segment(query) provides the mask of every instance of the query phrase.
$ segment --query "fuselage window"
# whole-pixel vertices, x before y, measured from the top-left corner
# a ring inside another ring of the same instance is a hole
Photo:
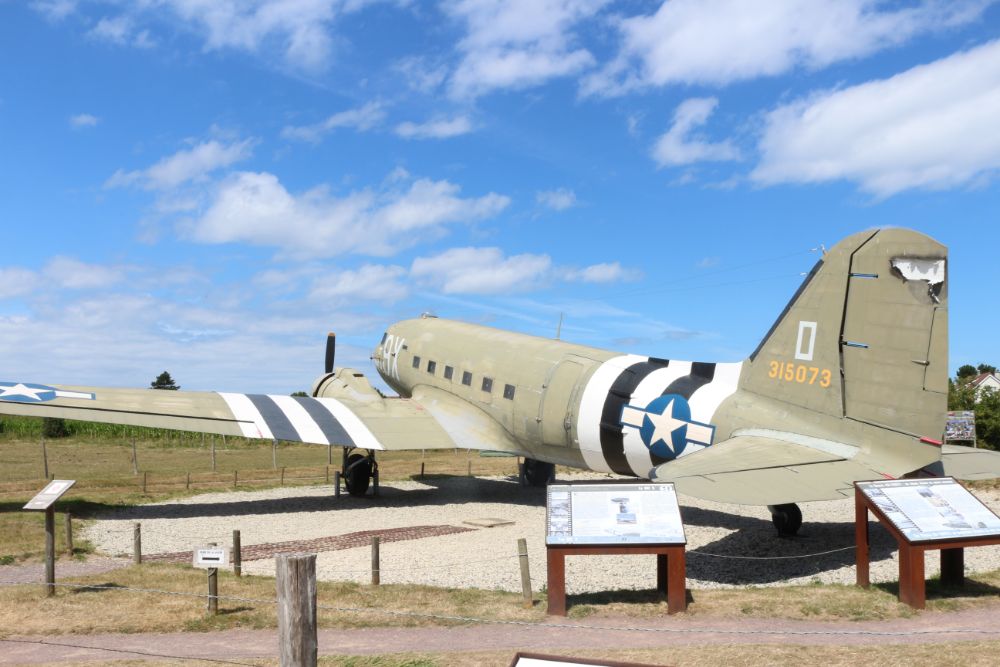
[[[491,392],[492,390],[493,381],[492,378],[484,377],[482,383],[482,391],[487,392]]]
[[[454,371],[453,367],[446,365],[444,369],[444,378],[448,380],[452,380],[453,376],[453,371]]]
[[[435,373],[436,369],[436,362],[432,360],[429,360],[427,364],[427,371],[428,373],[433,375]]]
[[[420,367],[421,359],[419,356],[415,356],[414,355],[412,364],[413,368],[418,368]]]
[[[505,384],[504,388],[503,397],[509,400],[513,400],[515,392],[515,385]]]
[[[472,378],[472,373],[468,371],[464,371],[462,378],[462,384],[467,386],[471,386]]]

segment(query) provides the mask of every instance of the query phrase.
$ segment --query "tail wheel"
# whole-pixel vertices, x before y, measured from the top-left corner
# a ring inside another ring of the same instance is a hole
[[[526,458],[523,464],[524,478],[527,484],[534,487],[545,487],[554,477],[555,465],[547,462]]]
[[[786,537],[795,536],[802,525],[802,514],[800,508],[795,504],[783,504],[774,506],[767,506],[771,513],[772,522],[778,531],[779,536]]]
[[[347,460],[344,478],[346,487],[348,492],[351,496],[360,497],[366,494],[371,480],[373,469],[373,462],[370,457],[360,454],[355,453],[350,455]]]

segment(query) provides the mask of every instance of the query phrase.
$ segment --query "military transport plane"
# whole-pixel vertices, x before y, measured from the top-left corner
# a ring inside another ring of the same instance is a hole
[[[409,449],[464,448],[504,452],[525,457],[525,478],[534,485],[546,484],[555,464],[674,483],[681,493],[725,503],[768,505],[780,533],[795,534],[803,520],[797,502],[839,499],[853,494],[852,482],[920,473],[972,478],[1000,476],[1000,454],[942,444],[948,384],[946,247],[921,234],[901,228],[857,233],[837,244],[819,260],[754,352],[740,363],[688,362],[614,352],[427,316],[390,325],[372,354],[378,373],[400,397],[383,397],[359,371],[334,367],[334,337],[328,339],[326,373],[315,381],[311,397],[54,386],[17,382],[0,383],[0,413],[120,423],[344,447],[344,479],[350,493],[363,495],[376,468],[375,452]]]

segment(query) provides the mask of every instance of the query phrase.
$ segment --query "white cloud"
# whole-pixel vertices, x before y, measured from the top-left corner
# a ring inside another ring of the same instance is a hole
[[[761,161],[750,176],[759,183],[809,183],[842,180],[856,181],[862,189],[883,198],[910,188],[940,189],[969,185],[1000,168],[1000,135],[997,131],[997,120],[1000,116],[1000,41],[995,41],[910,70],[887,79],[873,81],[841,90],[826,92],[778,108],[768,114],[760,145]]]
[[[652,155],[660,166],[673,166],[684,165],[702,161],[727,161],[739,159],[739,151],[728,141],[711,143],[692,133],[694,129],[703,126],[718,104],[717,98],[691,98],[681,103],[675,110],[672,127],[659,138],[653,148]]]
[[[467,116],[457,116],[451,119],[440,118],[423,123],[403,122],[396,126],[395,132],[399,137],[410,139],[449,138],[466,134],[472,131],[473,125]]]
[[[572,190],[564,188],[557,188],[559,189],[548,191],[540,191],[536,193],[536,201],[540,204],[557,211],[562,211],[571,208],[577,204],[577,199],[575,194]]]
[[[315,279],[309,295],[312,300],[330,304],[340,304],[346,301],[376,301],[383,304],[390,304],[409,295],[409,287],[400,280],[406,276],[406,269],[399,266],[364,265],[356,270],[346,270],[330,274],[325,274]]]
[[[48,19],[54,21],[60,21],[75,12],[77,5],[76,0],[37,0],[31,3],[31,8],[40,13]]]
[[[637,280],[642,276],[640,271],[623,268],[618,262],[596,264],[580,269],[572,269],[563,272],[564,280],[589,283],[606,283]]]
[[[337,198],[321,186],[298,195],[292,194],[270,173],[239,172],[230,176],[218,186],[211,204],[202,216],[189,222],[187,231],[192,239],[205,243],[243,242],[276,247],[296,257],[322,257],[351,252],[373,255],[390,255],[403,248],[443,233],[447,225],[472,222],[493,217],[509,205],[510,198],[493,193],[476,198],[461,198],[459,186],[446,181],[416,180],[406,189],[398,189],[399,180],[387,182],[383,191],[359,190]]]
[[[585,94],[614,95],[638,88],[676,84],[704,84],[719,85],[766,76],[777,76],[798,67],[817,69],[845,59],[858,58],[900,44],[920,34],[977,20],[992,0],[926,0],[914,6],[898,7],[898,3],[884,3],[873,0],[769,0],[765,2],[747,2],[743,0],[666,0],[654,14],[621,19],[617,25],[623,42],[617,57],[583,82],[582,90]]]
[[[24,295],[32,292],[39,288],[40,284],[39,276],[36,272],[17,267],[8,267],[6,268],[0,268],[0,299],[7,299]]]
[[[319,123],[305,126],[287,126],[282,129],[281,136],[287,139],[291,139],[317,143],[326,135],[338,128],[353,128],[361,132],[368,131],[380,123],[385,117],[386,113],[379,102],[370,102],[361,107],[336,113]]]
[[[93,115],[85,113],[70,116],[69,122],[72,127],[77,128],[92,127],[97,125],[99,121],[99,118]]]
[[[573,27],[579,22],[594,15],[606,4],[606,0],[453,0],[444,4],[443,10],[453,18],[466,24],[467,32],[458,47],[463,59],[452,74],[449,84],[451,95],[460,98],[473,97],[501,89],[521,89],[538,85],[551,79],[577,73],[593,64],[595,57],[586,49],[574,47]]]
[[[480,294],[495,294],[526,290],[538,287],[539,281],[545,278],[551,267],[551,258],[547,255],[522,254],[506,257],[501,249],[495,247],[485,248],[466,247],[451,249],[434,256],[417,258],[412,263],[410,275],[415,281],[438,289],[447,294],[467,293]]]
[[[130,46],[138,48],[150,48],[156,45],[148,30],[141,30],[136,27],[135,22],[131,17],[124,15],[114,17],[103,17],[97,23],[87,34],[92,38],[119,46]]]
[[[125,269],[121,267],[88,264],[72,258],[59,256],[50,260],[46,265],[43,272],[46,279],[57,286],[67,289],[96,289],[109,287],[122,281],[125,275]]]
[[[145,170],[126,172],[118,169],[106,182],[104,186],[109,188],[135,185],[154,190],[168,190],[188,182],[201,180],[214,171],[250,157],[255,142],[252,138],[227,144],[214,140],[206,141],[162,159]]]
[[[265,49],[278,51],[287,64],[306,71],[320,71],[329,64],[333,50],[332,27],[338,14],[357,9],[366,3],[336,0],[257,0],[253,2],[241,2],[234,0],[161,0],[150,7],[154,11],[160,7],[167,7],[205,37],[205,50],[233,49],[255,53]]]

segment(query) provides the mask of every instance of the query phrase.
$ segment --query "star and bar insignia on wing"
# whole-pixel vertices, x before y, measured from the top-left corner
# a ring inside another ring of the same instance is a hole
[[[59,398],[66,398],[90,400],[95,400],[95,393],[67,391],[44,385],[16,382],[6,382],[0,381],[0,401],[28,403],[37,403],[49,401]]]

